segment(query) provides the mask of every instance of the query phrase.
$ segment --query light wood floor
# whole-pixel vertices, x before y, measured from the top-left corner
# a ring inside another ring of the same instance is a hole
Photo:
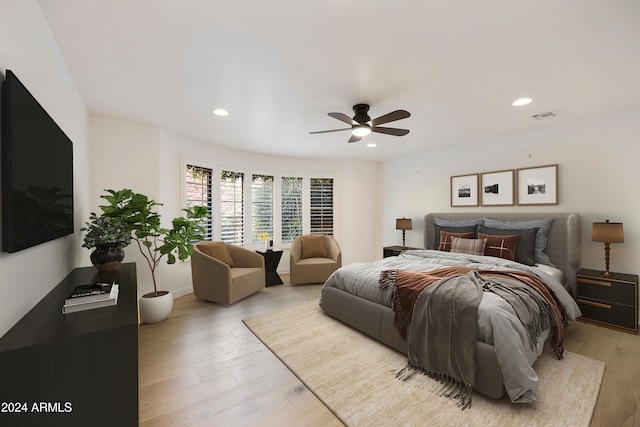
[[[292,286],[285,284],[268,288],[231,306],[201,302],[192,295],[176,298],[173,312],[167,320],[158,324],[140,326],[140,388],[140,426],[339,426],[343,424],[241,323],[243,318],[319,297],[321,285]],[[574,322],[565,332],[565,349],[605,362],[607,367],[591,426],[640,426],[640,337],[580,322]]]

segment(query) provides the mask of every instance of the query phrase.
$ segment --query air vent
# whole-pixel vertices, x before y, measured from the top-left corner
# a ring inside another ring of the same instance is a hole
[[[562,114],[562,110],[558,109],[552,111],[540,113],[532,116],[532,118],[536,119],[537,120],[541,120],[556,117]]]

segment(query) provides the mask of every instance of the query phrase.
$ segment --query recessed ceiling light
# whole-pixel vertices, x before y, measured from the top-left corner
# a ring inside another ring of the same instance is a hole
[[[377,146],[375,143],[368,143],[366,146],[366,147],[371,148],[373,148]]]
[[[528,98],[524,97],[526,98],[521,98],[516,100],[511,104],[514,106],[523,106],[528,104],[532,102],[533,100],[532,98]]]
[[[229,114],[229,112],[227,110],[219,108],[213,110],[213,113],[218,116],[228,116]]]

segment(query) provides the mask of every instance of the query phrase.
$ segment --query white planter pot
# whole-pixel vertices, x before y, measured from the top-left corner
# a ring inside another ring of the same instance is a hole
[[[141,321],[144,323],[157,323],[166,319],[172,311],[173,305],[173,295],[168,291],[158,291],[158,297],[153,292],[143,295],[139,300],[139,306]]]

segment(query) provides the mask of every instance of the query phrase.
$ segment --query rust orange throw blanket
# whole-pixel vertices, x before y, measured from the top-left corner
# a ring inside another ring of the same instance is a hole
[[[541,279],[534,275],[514,270],[506,271],[497,271],[479,270],[478,273],[488,281],[484,286],[484,291],[494,292],[511,304],[529,334],[530,344],[533,348],[538,337],[542,330],[551,327],[550,344],[559,360],[563,358],[563,328],[568,325],[568,317],[564,307],[558,298]],[[525,322],[516,302],[522,295],[515,295],[519,288],[521,293],[533,289],[541,298],[533,298],[541,305],[539,309],[542,314],[539,318],[543,323]],[[524,283],[525,287],[518,287],[518,283]],[[494,277],[495,283],[489,279]]]
[[[462,266],[454,266],[431,271],[418,273],[399,270],[390,270],[382,271],[379,284],[382,290],[391,285],[396,285],[392,297],[392,308],[394,312],[394,325],[398,330],[402,337],[406,339],[408,327],[411,321],[416,300],[422,291],[430,285],[448,277],[466,274],[474,269]],[[504,283],[504,279],[512,279],[511,284],[515,281],[523,283],[537,292],[546,303],[544,308],[550,312],[551,317],[551,324],[546,324],[543,328],[550,326],[552,327],[550,343],[558,359],[563,359],[563,327],[568,325],[568,317],[563,305],[555,294],[539,278],[534,275],[514,270],[506,271],[482,270],[474,270],[486,279],[495,278],[496,282],[489,281],[482,290],[493,292],[498,294],[514,306],[513,300],[505,289],[510,285]],[[541,328],[535,328],[533,333],[524,320],[523,322],[530,336],[532,346]],[[519,310],[515,310],[518,315]]]
[[[416,300],[420,294],[426,287],[443,279],[452,276],[466,274],[473,269],[461,266],[453,266],[426,272],[415,273],[402,270],[390,270],[382,271],[379,284],[382,290],[391,285],[395,285],[395,290],[392,296],[392,308],[394,312],[394,325],[398,330],[402,337],[406,340],[408,327],[411,321]]]
[[[477,311],[482,292],[491,292],[500,296],[511,305],[528,334],[530,344],[533,349],[542,331],[551,328],[551,344],[558,358],[563,358],[562,332],[568,321],[564,308],[553,292],[537,276],[517,271],[476,270],[468,267],[456,266],[425,272],[416,272],[401,270],[389,270],[381,272],[379,285],[382,290],[392,286],[392,308],[394,312],[394,324],[403,338],[407,339],[409,360],[407,366],[397,375],[406,380],[418,371],[428,375],[444,384],[442,394],[458,400],[458,404],[464,409],[471,406],[471,389],[475,382],[475,355],[477,336]]]

